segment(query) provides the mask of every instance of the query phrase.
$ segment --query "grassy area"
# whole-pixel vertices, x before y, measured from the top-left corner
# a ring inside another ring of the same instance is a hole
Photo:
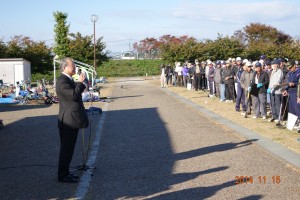
[[[126,77],[141,76],[145,76],[147,72],[148,76],[153,75],[158,75],[159,73],[159,67],[162,62],[161,60],[110,60],[97,68],[97,70],[98,76],[113,77]]]

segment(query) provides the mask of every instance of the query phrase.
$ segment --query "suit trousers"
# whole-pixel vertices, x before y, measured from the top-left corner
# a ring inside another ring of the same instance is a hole
[[[73,154],[74,151],[79,129],[74,129],[66,127],[62,127],[59,129],[60,139],[60,152],[59,156],[58,173],[58,179],[60,179],[69,174],[69,169]]]

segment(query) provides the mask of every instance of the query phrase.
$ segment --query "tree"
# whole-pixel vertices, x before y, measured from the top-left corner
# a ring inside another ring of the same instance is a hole
[[[155,58],[157,55],[159,51],[159,44],[157,40],[158,39],[152,38],[147,38],[145,39],[140,41],[133,44],[133,48],[138,54],[142,53],[146,56],[144,57],[149,59],[151,58]]]
[[[51,49],[47,47],[45,43],[43,42],[36,42],[30,39],[29,37],[20,35],[19,36],[15,36],[8,42],[7,49],[7,57],[12,58],[23,58],[31,62],[31,68],[33,73],[45,73],[51,70],[52,68],[52,64]]]
[[[286,47],[287,45],[292,43],[292,37],[282,32],[271,26],[263,24],[257,23],[251,23],[246,26],[241,30],[237,30],[231,38],[238,40],[245,48],[242,56],[255,60],[259,59],[260,55],[264,54],[269,58],[282,57],[286,55],[285,51],[290,51]]]
[[[24,52],[24,47],[25,49],[23,42],[22,43],[22,38],[23,36],[21,35],[19,36],[15,36],[8,42],[7,47],[7,56],[10,58],[23,58]]]
[[[0,58],[6,58],[7,56],[7,47],[3,41],[1,39],[0,42]]]
[[[291,36],[287,35],[273,27],[264,24],[256,23],[250,23],[250,25],[245,26],[243,29],[243,31],[248,42],[249,43],[257,41],[270,42],[278,45],[281,44],[288,43],[292,42]]]
[[[104,53],[104,51],[106,47],[105,43],[103,41],[102,43],[103,37],[101,37],[97,39],[96,44],[96,65],[100,65],[104,62],[108,61],[109,60],[109,56],[108,56],[110,52],[109,51],[105,51]]]
[[[55,39],[55,44],[53,48],[53,52],[61,58],[68,56],[70,56],[69,45],[69,41],[68,37],[69,31],[69,26],[71,25],[65,25],[67,24],[66,20],[67,18],[67,14],[58,11],[53,13],[56,23],[54,27]]]
[[[221,35],[219,35],[217,39],[211,43],[213,44],[210,45],[210,50],[209,51],[212,56],[210,59],[215,60],[225,60],[229,58],[230,57],[234,57],[241,56],[243,52],[244,48],[242,44],[241,44],[239,40],[233,39],[228,37],[224,37]]]
[[[93,65],[94,55],[94,47],[92,42],[93,36],[82,36],[81,33],[77,32],[76,34],[72,33],[70,35],[70,39],[69,46],[70,52],[69,54],[73,59]],[[103,62],[108,60],[108,56],[107,56],[109,52],[103,52],[106,47],[104,43],[102,41],[103,37],[100,38],[96,40],[96,65],[100,65]]]
[[[72,33],[70,34],[69,47],[70,51],[69,56],[76,60],[87,63],[93,65],[93,53],[94,51],[92,41],[92,36],[82,36],[78,31],[76,34]]]

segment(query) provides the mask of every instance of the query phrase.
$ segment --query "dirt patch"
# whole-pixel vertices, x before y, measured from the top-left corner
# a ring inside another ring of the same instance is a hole
[[[280,129],[274,125],[276,124],[267,121],[269,120],[257,119],[253,119],[249,115],[248,119],[243,117],[240,112],[235,112],[235,103],[231,103],[219,102],[219,99],[215,97],[210,99],[208,96],[208,92],[204,91],[194,91],[185,89],[185,88],[169,86],[167,89],[183,97],[184,97],[201,106],[220,115],[221,116],[247,128],[254,131],[262,136],[268,138],[277,143],[281,144],[289,149],[298,153],[300,153],[300,144],[297,140],[300,136],[300,134],[295,130],[291,131],[287,129]],[[154,77],[154,79],[148,79],[150,83],[151,83],[159,87],[160,85],[160,81],[158,77]]]

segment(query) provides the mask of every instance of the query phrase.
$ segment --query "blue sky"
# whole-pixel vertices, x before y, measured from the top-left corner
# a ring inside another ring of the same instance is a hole
[[[247,0],[243,1],[233,0],[222,1],[218,0],[152,0],[148,1],[136,0],[48,0],[2,0],[0,16],[0,38],[7,42],[13,35],[22,35],[31,37],[35,41],[45,41],[49,45],[53,44],[53,30],[55,22],[53,16],[53,12],[58,11],[64,12],[68,14],[68,22],[70,25],[70,32],[74,33],[79,32],[85,35],[89,35],[93,34],[93,25],[90,19],[91,14],[96,14],[100,17],[96,24],[96,37],[103,36],[107,46],[107,50],[114,51],[124,51],[129,50],[130,44],[148,37],[159,37],[166,34],[169,34],[177,36],[186,35],[192,36],[200,40],[205,38],[214,39],[218,36],[218,33],[231,36],[235,30],[241,29],[245,26],[252,22],[258,22],[270,25],[292,36],[300,36],[300,11],[299,13],[300,2],[296,0]]]

